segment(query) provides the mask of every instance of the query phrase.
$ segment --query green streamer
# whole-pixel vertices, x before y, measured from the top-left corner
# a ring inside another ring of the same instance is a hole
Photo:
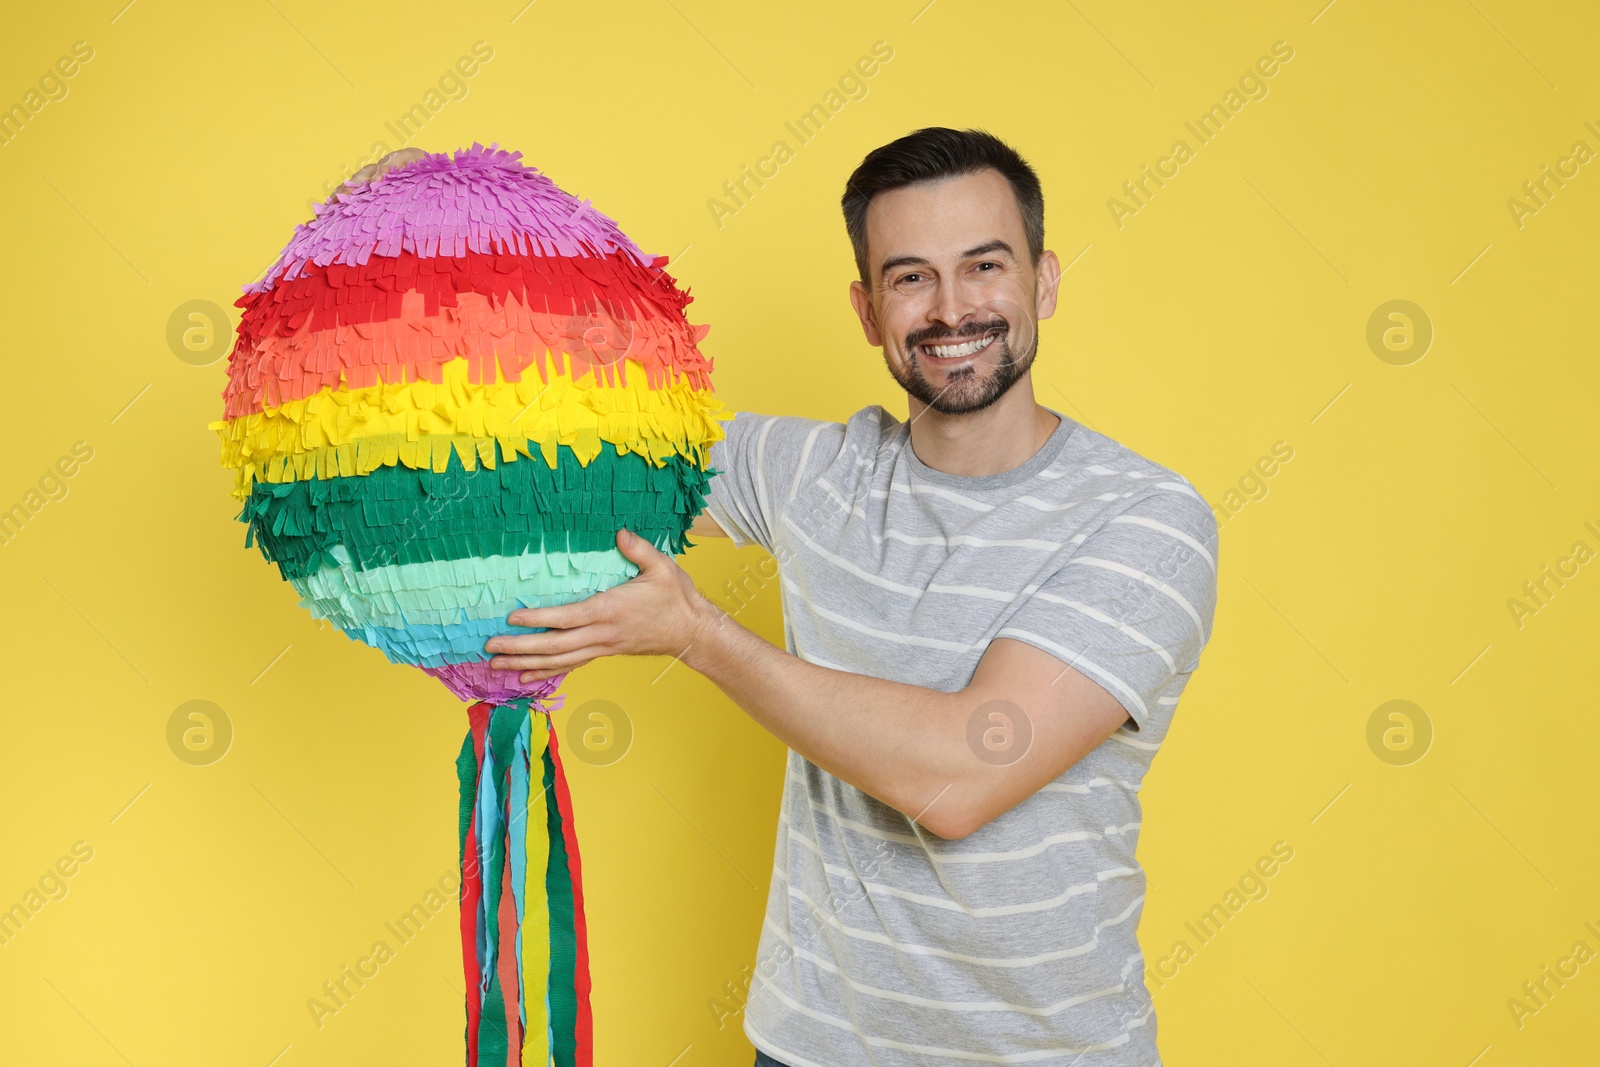
[[[482,1008],[479,1033],[479,1062],[485,1064],[504,1063],[509,1050],[508,1010],[500,977],[501,964],[500,955],[501,946],[499,912],[502,896],[502,881],[507,860],[507,832],[517,832],[506,822],[490,841],[488,868],[484,873],[484,888],[487,940],[495,948],[495,959],[490,969],[489,981]],[[493,758],[494,774],[489,786],[493,805],[504,816],[508,815],[511,762],[516,757],[515,740],[528,713],[525,708],[502,706],[493,708],[485,741]]]
[[[605,449],[585,466],[564,446],[555,469],[528,457],[468,472],[454,453],[444,473],[392,465],[361,476],[256,484],[238,517],[249,526],[245,544],[256,544],[268,560],[277,563],[284,579],[302,578],[326,566],[338,566],[332,548],[343,544],[357,570],[403,563],[519,555],[532,551],[603,551],[615,548],[615,531],[625,527],[677,553],[689,547],[686,530],[703,508],[712,473],[676,456],[659,468],[642,457]]]
[[[476,801],[478,765],[473,736],[469,728],[456,763],[459,787],[459,837],[458,868],[462,873],[458,891],[458,904],[464,905],[467,881],[465,875],[467,841]],[[470,1011],[463,1029],[465,1043],[470,1025]],[[469,989],[467,995],[469,1000],[475,998],[477,992]]]
[[[552,1035],[552,1050],[556,1067],[576,1067],[577,992],[575,987],[577,958],[574,897],[555,783],[555,767],[548,745],[543,755],[543,783],[546,802],[550,844],[549,864],[545,875],[550,919],[550,937],[551,957],[549,995]]]

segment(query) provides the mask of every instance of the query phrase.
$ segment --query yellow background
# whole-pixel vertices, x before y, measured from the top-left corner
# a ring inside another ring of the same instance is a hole
[[[319,1030],[305,1004],[451,868],[456,850],[453,763],[466,717],[441,686],[315,624],[243,538],[212,432],[226,365],[191,366],[167,347],[167,318],[191,299],[230,305],[322,197],[450,67],[482,39],[495,54],[415,140],[433,151],[498,140],[610,215],[692,287],[723,397],[735,408],[840,419],[869,402],[905,409],[844,299],[852,266],[836,203],[844,178],[867,150],[921,125],[986,126],[1019,146],[1045,180],[1049,243],[1071,266],[1036,367],[1038,397],[1188,476],[1216,504],[1278,440],[1295,449],[1258,498],[1225,519],[1216,632],[1148,783],[1141,855],[1153,883],[1140,933],[1153,963],[1278,840],[1295,858],[1156,994],[1162,1049],[1171,1065],[1567,1064],[1593,1055],[1600,963],[1590,962],[1519,1028],[1505,1002],[1600,926],[1594,662],[1600,564],[1589,563],[1519,629],[1505,603],[1580,540],[1600,551],[1595,415],[1600,164],[1591,163],[1520,229],[1505,202],[1600,124],[1593,6],[1474,0],[1017,5],[956,0],[770,5],[714,0],[433,4],[111,1],[10,10],[0,45],[0,104],[17,100],[79,39],[96,54],[0,153],[6,396],[0,434],[0,509],[16,503],[80,439],[95,455],[0,553],[5,680],[0,907],[19,900],[80,839],[95,854],[0,952],[0,1062],[89,1065],[455,1063],[462,1053],[459,948],[453,908],[430,924]],[[748,1064],[734,996],[753,957],[770,865],[783,750],[699,676],[655,660],[587,667],[567,685],[568,705],[613,700],[634,723],[633,749],[610,767],[571,762],[594,952],[598,1063],[650,1067]],[[1117,228],[1106,205],[1280,39],[1295,56],[1139,213]],[[1365,342],[1368,315],[1392,298],[1419,304],[1436,331],[1431,351],[1408,367],[1381,362]],[[236,733],[225,759],[191,767],[167,748],[168,716],[194,698],[220,705]],[[1419,704],[1435,732],[1424,759],[1394,767],[1367,747],[1368,717],[1392,698]],[[881,39],[895,54],[808,145],[783,131]],[[782,137],[796,156],[720,228],[705,202]],[[761,556],[713,543],[686,563],[711,594]],[[769,584],[740,619],[780,640],[778,592]]]

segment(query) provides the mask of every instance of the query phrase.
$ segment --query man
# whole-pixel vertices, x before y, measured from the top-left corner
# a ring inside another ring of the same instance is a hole
[[[739,413],[711,453],[712,495],[691,533],[762,545],[780,564],[787,652],[754,635],[702,596],[672,558],[624,530],[617,547],[641,568],[636,578],[572,606],[512,612],[509,623],[546,631],[490,639],[494,665],[533,679],[608,655],[678,655],[790,748],[771,888],[744,1025],[762,1064],[833,1067],[1019,1062],[1102,1067],[1158,1064],[1155,1023],[1135,934],[1146,884],[1134,853],[1141,819],[1137,793],[1210,632],[1216,584],[1216,527],[1209,507],[1182,477],[1034,400],[1031,375],[1040,321],[1055,311],[1061,265],[1044,246],[1040,182],[1018,153],[982,131],[919,130],[869,154],[849,180],[842,203],[860,274],[849,294],[866,336],[908,396],[906,422],[873,405],[843,423]]]

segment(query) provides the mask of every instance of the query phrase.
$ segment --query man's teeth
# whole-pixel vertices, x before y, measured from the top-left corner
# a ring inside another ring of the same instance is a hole
[[[930,355],[940,358],[960,358],[977,352],[988,346],[993,341],[993,334],[958,345],[924,345]]]

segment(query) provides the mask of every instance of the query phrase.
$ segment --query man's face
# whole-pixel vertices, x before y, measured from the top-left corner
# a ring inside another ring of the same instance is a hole
[[[869,342],[882,348],[888,369],[908,394],[939,413],[960,414],[980,410],[995,402],[1028,371],[1037,350],[1038,320],[1053,314],[1060,268],[1053,253],[1045,252],[1037,268],[1031,263],[1021,215],[1010,185],[998,171],[987,169],[973,174],[893,190],[874,197],[868,210],[867,247],[870,287],[852,282],[851,297]]]

